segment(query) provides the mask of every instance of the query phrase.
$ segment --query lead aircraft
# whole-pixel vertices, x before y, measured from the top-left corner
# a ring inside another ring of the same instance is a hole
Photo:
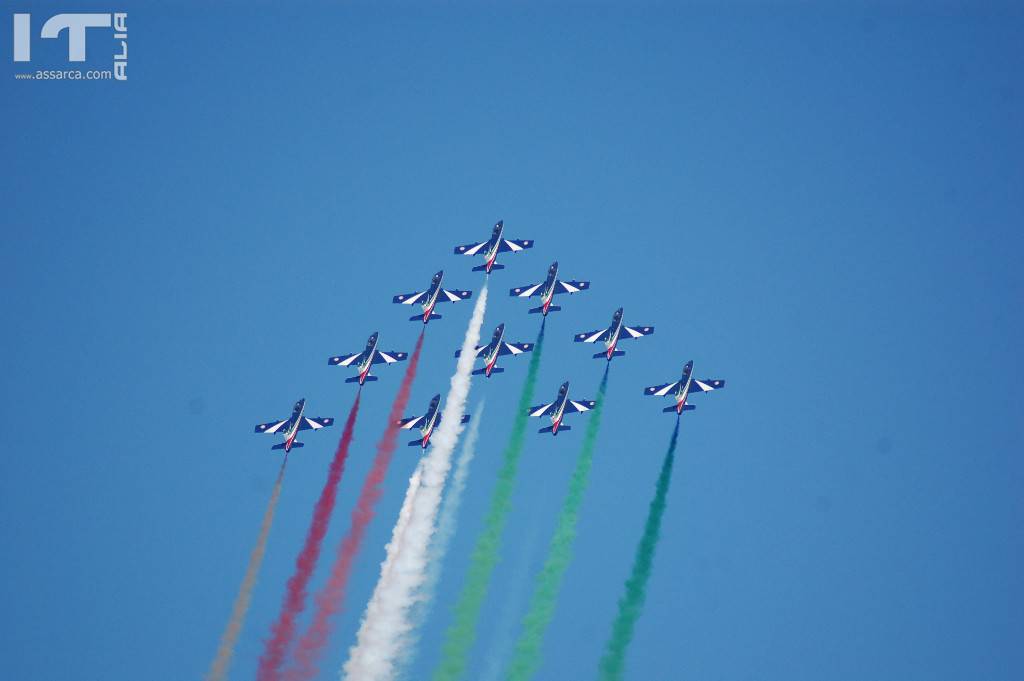
[[[485,367],[472,371],[473,375],[484,374],[488,379],[492,373],[500,373],[505,370],[495,366],[499,356],[510,355],[517,355],[533,351],[534,343],[509,343],[503,341],[504,328],[505,324],[501,323],[495,328],[491,341],[486,345],[476,347],[476,357],[484,359]],[[461,355],[461,348],[454,353],[456,358]]]
[[[577,342],[594,343],[600,341],[604,343],[606,351],[594,354],[592,358],[600,358],[604,357],[610,362],[613,357],[625,355],[624,351],[617,350],[617,344],[621,339],[638,338],[653,334],[655,328],[651,326],[640,326],[634,327],[626,326],[622,323],[623,309],[620,307],[614,312],[611,325],[607,329],[580,333],[573,338]]]
[[[422,315],[415,315],[409,318],[409,321],[421,321],[426,324],[433,319],[441,319],[441,315],[433,314],[434,307],[439,302],[456,302],[470,298],[473,292],[464,290],[448,290],[441,287],[444,271],[437,272],[432,278],[430,286],[426,291],[397,295],[393,297],[393,303],[398,303],[406,305],[420,304],[423,310]]]
[[[440,424],[442,413],[439,407],[440,393],[432,398],[427,411],[423,416],[415,416],[402,419],[395,423],[402,429],[411,430],[418,427],[420,431],[420,438],[408,442],[408,446],[419,446],[425,450],[429,444],[430,438],[436,426]],[[467,423],[470,419],[470,414],[464,414],[461,419],[461,423]]]
[[[557,398],[554,402],[533,407],[529,411],[529,415],[533,417],[549,416],[553,425],[539,429],[537,433],[545,433],[550,432],[555,437],[560,430],[566,431],[571,430],[570,426],[562,426],[562,420],[566,414],[589,411],[594,408],[597,402],[590,400],[573,401],[568,399],[569,382],[565,382],[560,387]]]
[[[573,280],[567,282],[557,279],[558,267],[558,262],[554,261],[549,267],[546,279],[540,283],[510,289],[510,296],[527,298],[537,296],[541,297],[541,306],[530,309],[528,313],[540,313],[545,316],[551,311],[561,311],[561,306],[551,306],[554,295],[565,293],[573,294],[590,288],[590,282]]]
[[[369,374],[372,365],[383,363],[390,364],[405,360],[409,357],[407,352],[384,352],[377,350],[379,332],[374,332],[367,341],[365,349],[359,353],[330,357],[327,364],[334,366],[356,366],[358,370],[358,375],[345,379],[346,384],[358,382],[361,387],[365,382],[378,380],[376,376]]]
[[[695,410],[696,406],[687,403],[687,399],[690,394],[696,392],[708,392],[725,387],[725,380],[719,379],[706,379],[700,380],[692,378],[693,361],[691,360],[684,366],[681,379],[676,382],[644,388],[644,394],[652,396],[669,396],[675,398],[675,405],[664,408],[663,412],[674,412],[678,415],[685,411]]]
[[[504,239],[502,235],[503,231],[503,221],[498,221],[493,228],[491,237],[485,242],[467,244],[455,247],[454,253],[471,256],[482,255],[486,262],[482,265],[473,267],[471,271],[483,271],[489,274],[495,269],[503,269],[505,265],[495,264],[498,253],[507,252],[518,252],[532,247],[534,242],[529,240]]]
[[[306,400],[302,398],[294,405],[292,415],[286,419],[257,425],[254,432],[271,434],[281,433],[285,439],[282,443],[272,446],[273,450],[284,450],[286,454],[293,448],[303,447],[304,443],[296,441],[297,432],[305,430],[318,430],[333,425],[334,419],[329,417],[308,418],[303,415]]]

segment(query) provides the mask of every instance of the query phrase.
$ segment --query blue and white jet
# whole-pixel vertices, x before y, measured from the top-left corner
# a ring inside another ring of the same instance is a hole
[[[568,399],[569,381],[561,385],[556,400],[552,403],[532,407],[529,411],[529,416],[536,417],[549,416],[553,425],[539,429],[537,433],[545,433],[550,432],[555,437],[560,430],[566,431],[571,430],[570,426],[562,426],[562,420],[566,414],[589,411],[595,407],[596,402],[591,400],[584,400],[576,401]]]
[[[695,405],[687,403],[688,395],[697,392],[708,392],[725,387],[725,380],[719,379],[709,379],[699,380],[692,377],[693,363],[691,359],[684,367],[681,379],[676,382],[644,388],[644,394],[652,396],[668,396],[675,399],[676,405],[663,408],[663,412],[674,412],[678,415],[685,411],[695,410]]]
[[[561,306],[551,306],[554,295],[565,293],[573,294],[590,288],[590,281],[562,281],[557,278],[558,268],[558,262],[556,261],[550,265],[545,282],[510,289],[510,296],[526,298],[541,296],[541,306],[530,309],[528,313],[541,313],[545,316],[551,311],[561,311]]]
[[[441,423],[442,412],[439,407],[440,395],[436,394],[432,399],[426,412],[423,416],[415,416],[401,419],[395,423],[402,429],[407,430],[418,428],[420,432],[420,438],[408,442],[408,446],[419,446],[423,449],[427,449],[432,434],[437,425]],[[461,419],[461,423],[466,424],[470,419],[470,414],[464,414]]]
[[[493,228],[491,238],[484,242],[456,246],[453,253],[472,256],[483,255],[485,261],[484,265],[473,267],[471,271],[483,271],[489,274],[495,269],[503,269],[505,265],[495,264],[498,253],[507,252],[518,252],[532,247],[534,242],[529,240],[504,239],[502,235],[503,231],[503,221],[498,221]]]
[[[624,351],[617,350],[617,343],[621,340],[641,337],[653,334],[654,326],[639,326],[635,327],[627,326],[622,323],[623,309],[621,307],[614,312],[611,325],[606,329],[577,334],[574,338],[575,342],[594,343],[599,341],[603,342],[606,348],[605,352],[594,354],[593,358],[605,358],[610,362],[613,357],[625,355]]]
[[[359,375],[345,379],[346,383],[357,383],[361,386],[368,381],[377,381],[377,377],[369,373],[372,365],[384,363],[391,364],[408,359],[408,352],[382,352],[377,349],[378,341],[378,332],[374,332],[367,341],[365,349],[359,353],[330,357],[327,364],[334,366],[356,366]]]
[[[430,286],[426,291],[396,295],[393,299],[393,303],[408,305],[419,303],[423,310],[422,315],[415,315],[409,318],[410,321],[421,321],[426,324],[433,319],[441,319],[441,315],[433,313],[435,305],[439,302],[456,302],[470,298],[473,292],[465,290],[449,290],[441,287],[444,271],[437,272],[432,278]]]
[[[511,343],[503,341],[504,329],[505,324],[501,323],[495,328],[491,341],[487,345],[477,346],[475,353],[477,358],[483,358],[485,366],[472,372],[473,376],[482,374],[489,378],[492,373],[502,373],[504,369],[495,367],[498,357],[506,355],[517,355],[533,351],[534,343]],[[461,353],[461,348],[455,352],[455,357],[459,357]]]
[[[333,425],[334,419],[329,417],[321,418],[304,417],[305,399],[300,399],[294,406],[291,416],[286,419],[257,425],[254,432],[272,434],[279,433],[283,435],[284,439],[282,443],[272,446],[273,450],[283,450],[287,454],[293,448],[303,448],[304,443],[296,441],[297,432],[305,430],[318,430]]]

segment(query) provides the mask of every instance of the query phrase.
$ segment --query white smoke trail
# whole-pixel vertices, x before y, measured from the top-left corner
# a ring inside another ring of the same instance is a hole
[[[475,456],[480,425],[484,410],[484,403],[482,400],[474,413],[455,466],[449,490],[445,495],[439,512],[436,531],[429,545],[425,579],[417,595],[410,618],[414,630],[418,630],[426,620],[432,604],[434,594],[442,572],[443,561],[458,525],[458,514],[462,496],[467,484],[470,466]],[[411,656],[416,642],[412,641],[404,652]],[[410,661],[406,658],[400,661],[400,667]]]
[[[410,617],[410,609],[426,576],[427,551],[440,504],[443,486],[451,465],[451,457],[462,430],[461,420],[471,385],[471,374],[487,301],[488,290],[486,282],[476,302],[446,400],[441,422],[433,438],[433,448],[421,462],[422,474],[415,490],[411,480],[406,499],[412,506],[406,522],[401,517],[396,525],[378,581],[363,616],[356,643],[350,650],[349,658],[342,668],[342,677],[357,681],[390,681],[396,677],[399,654],[406,645],[413,627]]]

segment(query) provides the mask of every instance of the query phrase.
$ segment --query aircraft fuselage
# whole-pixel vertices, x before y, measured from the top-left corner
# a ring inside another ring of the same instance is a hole
[[[551,417],[552,425],[552,434],[556,435],[564,416],[565,409],[568,399],[568,393],[569,383],[567,382],[561,386],[556,404],[556,407]]]
[[[620,337],[622,326],[623,309],[619,308],[614,314],[608,338],[605,342],[607,359],[610,361],[613,356],[616,349],[617,343]]]
[[[433,278],[422,305],[424,312],[423,317],[425,324],[429,319],[432,314],[441,290],[441,284],[443,277],[443,271],[439,271]]]
[[[303,399],[296,404],[291,418],[291,422],[287,430],[284,435],[285,453],[289,453],[295,441],[298,430],[302,422],[302,417],[304,412],[305,400]]]
[[[557,279],[558,263],[556,262],[550,266],[542,291],[542,310],[543,316],[547,314],[555,293],[555,287]]]
[[[364,357],[360,362],[358,367],[359,373],[359,386],[363,385],[372,365],[375,352],[378,341],[379,334],[375,331],[368,340],[364,352]]]
[[[422,439],[421,448],[427,448],[431,435],[437,423],[440,412],[438,406],[439,396],[433,399],[430,406],[429,411],[424,420],[424,424],[420,429]]]
[[[485,356],[485,372],[487,377],[490,376],[497,361],[503,337],[504,330],[504,326],[502,323],[495,331],[491,342],[491,346],[488,352]]]
[[[679,385],[676,392],[676,408],[677,414],[681,414],[685,406],[692,383],[692,368],[693,362],[691,361],[685,365]]]
[[[489,274],[496,260],[501,240],[503,229],[503,223],[499,223],[494,227],[491,238],[484,255],[485,259],[485,272]]]

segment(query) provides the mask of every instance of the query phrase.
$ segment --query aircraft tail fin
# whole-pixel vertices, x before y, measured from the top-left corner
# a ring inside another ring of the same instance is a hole
[[[552,433],[557,437],[557,433],[553,432],[553,426],[548,426],[538,430],[538,433]],[[561,425],[559,428],[559,432],[564,431],[572,430],[571,426],[565,425]]]
[[[421,439],[417,439],[408,442],[408,446],[415,446],[422,447],[422,441]]]
[[[276,445],[272,446],[272,450],[285,450],[285,443],[283,442]],[[296,441],[292,443],[292,449],[296,448],[300,448],[304,446],[304,443]]]
[[[610,360],[606,352],[600,352],[593,355],[594,359],[602,358]],[[621,350],[616,350],[612,353],[612,357],[624,356],[625,352]]]
[[[411,316],[408,321],[421,321],[426,324],[430,320],[441,319],[442,317],[441,315],[432,313],[426,321],[422,314],[418,315]]]
[[[691,411],[696,409],[696,405],[692,404],[687,404],[683,406],[683,411]],[[670,412],[675,413],[677,408],[673,405],[674,406],[667,407],[662,410],[663,412],[668,413]]]
[[[485,375],[487,370],[483,367],[472,372],[473,375]],[[495,367],[491,370],[491,374],[500,373],[504,372],[504,368],[499,367]]]
[[[486,265],[481,265],[472,268],[472,271],[476,272],[488,270]],[[503,265],[495,263],[491,267],[491,271],[496,270],[503,269],[506,267]]]
[[[345,383],[359,383],[359,376],[353,376],[345,379]],[[364,382],[368,382],[377,381],[379,377],[372,375],[367,375],[364,380]]]
[[[529,310],[529,314],[540,313],[544,313],[543,305],[539,307],[533,308]],[[561,311],[562,308],[559,306],[553,306],[548,307],[548,312]]]

